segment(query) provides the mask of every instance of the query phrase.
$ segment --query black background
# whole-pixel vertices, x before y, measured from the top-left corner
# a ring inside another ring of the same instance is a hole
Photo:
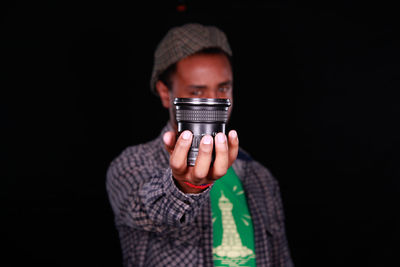
[[[191,21],[217,25],[227,33],[234,53],[235,103],[230,126],[238,131],[242,147],[270,169],[279,181],[285,206],[287,234],[294,261],[297,266],[393,266],[398,262],[399,240],[399,101],[399,50],[400,44],[396,9],[383,2],[375,3],[348,1],[323,3],[285,1],[209,1],[187,0],[187,12],[177,12],[176,5],[184,1],[163,1],[116,3],[57,1],[19,1],[2,4],[1,11],[1,176],[0,188],[1,244],[0,266],[48,265],[53,266],[121,266],[121,257],[119,243],[105,189],[105,173],[108,165],[125,147],[150,140],[157,136],[169,117],[157,98],[150,93],[149,85],[154,49],[169,27]]]

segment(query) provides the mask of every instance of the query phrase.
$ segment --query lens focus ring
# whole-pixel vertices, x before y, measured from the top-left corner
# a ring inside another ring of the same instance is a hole
[[[176,118],[179,123],[179,121],[198,122],[212,122],[217,121],[226,122],[228,118],[228,114],[227,110],[195,110],[179,109],[177,110],[176,111]]]

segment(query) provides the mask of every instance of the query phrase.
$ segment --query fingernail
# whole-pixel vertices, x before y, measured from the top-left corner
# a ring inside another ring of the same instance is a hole
[[[237,132],[234,130],[233,130],[229,133],[231,138],[236,138],[237,136]]]
[[[212,137],[208,135],[207,135],[203,137],[203,143],[206,144],[211,144],[212,140]]]
[[[191,133],[188,131],[184,131],[182,134],[182,138],[185,140],[189,140],[191,136]]]
[[[219,134],[216,136],[218,144],[219,143],[224,143],[226,139],[226,138],[225,134],[221,134],[223,133]]]

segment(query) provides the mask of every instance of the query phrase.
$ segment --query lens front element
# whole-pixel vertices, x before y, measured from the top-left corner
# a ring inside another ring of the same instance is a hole
[[[188,156],[188,166],[194,166],[198,153],[201,138],[207,134],[214,137],[219,131],[225,133],[225,129],[228,118],[228,110],[231,104],[229,99],[192,98],[175,98],[174,103],[176,110],[176,118],[178,126],[178,134],[186,130],[190,130],[193,134],[192,144]],[[215,154],[213,151],[213,161]]]

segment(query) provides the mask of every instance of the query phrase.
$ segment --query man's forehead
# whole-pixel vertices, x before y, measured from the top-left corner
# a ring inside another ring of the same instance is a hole
[[[215,55],[198,55],[189,57],[182,60],[177,63],[176,67],[176,71],[184,74],[193,72],[197,72],[208,71],[212,68],[214,72],[216,71],[221,73],[226,72],[226,74],[231,75],[232,70],[228,58],[224,55],[217,54]]]

